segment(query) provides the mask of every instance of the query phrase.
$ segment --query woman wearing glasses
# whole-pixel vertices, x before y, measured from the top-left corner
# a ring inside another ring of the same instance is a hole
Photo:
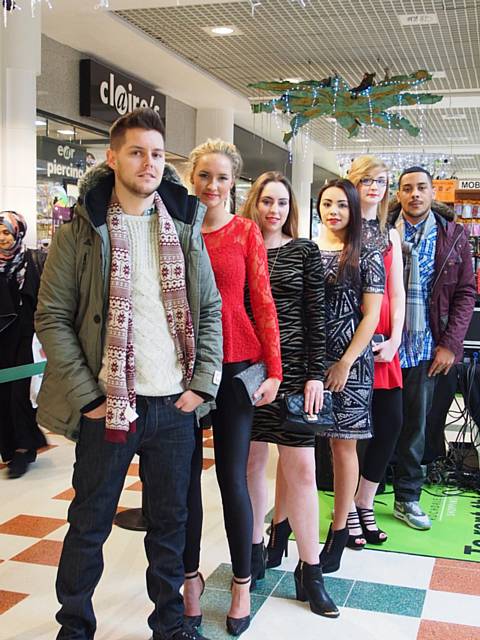
[[[389,192],[388,169],[382,161],[372,156],[360,156],[352,163],[348,176],[349,180],[356,186],[360,200],[363,225],[363,244],[377,248],[383,254],[386,278],[379,323],[374,336],[374,390],[372,402],[372,420],[374,437],[368,441],[358,488],[348,518],[350,547],[361,549],[366,543],[381,544],[387,539],[387,534],[379,529],[376,523],[373,508],[374,497],[396,445],[402,424],[402,377],[398,353],[401,340],[405,311],[405,298],[401,244],[398,232],[387,225],[387,215]]]

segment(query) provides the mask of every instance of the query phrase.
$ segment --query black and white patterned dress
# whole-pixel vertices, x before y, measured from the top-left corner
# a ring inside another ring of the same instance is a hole
[[[280,332],[283,378],[279,391],[279,395],[283,393],[302,393],[307,380],[323,380],[325,369],[324,280],[321,258],[317,245],[310,240],[302,239],[295,239],[281,247],[268,250],[268,258],[271,288],[277,310]],[[255,409],[252,433],[252,440],[296,447],[314,446],[314,436],[297,435],[284,432],[281,427],[282,422],[281,399],[272,403]]]
[[[337,283],[338,268],[341,251],[320,250],[325,276],[325,293],[326,349],[327,367],[341,359],[351,342],[354,334],[362,318],[362,293],[383,293],[385,282],[385,275],[382,254],[372,246],[362,248],[360,259],[360,280],[357,284],[349,283]],[[370,409],[373,386],[373,355],[370,344],[352,365],[344,390],[333,394],[333,410],[336,424],[334,428],[322,433],[323,437],[346,439],[365,439],[371,437],[371,426]]]

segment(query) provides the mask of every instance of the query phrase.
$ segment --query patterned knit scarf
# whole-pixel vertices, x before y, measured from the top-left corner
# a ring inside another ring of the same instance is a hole
[[[111,262],[107,346],[107,389],[106,440],[113,442],[125,442],[129,431],[135,432],[136,406],[135,381],[135,364],[133,338],[133,319],[131,285],[131,266],[128,236],[122,210],[118,203],[111,203],[106,213],[111,245]],[[182,369],[185,385],[189,384],[193,375],[195,356],[195,345],[193,324],[187,297],[184,257],[175,226],[160,196],[156,192],[155,201],[159,224],[158,244],[159,248],[159,275],[163,303],[170,332],[175,345],[177,357]]]
[[[426,322],[426,311],[421,282],[419,248],[422,242],[427,238],[436,222],[434,215],[431,210],[420,232],[415,235],[413,242],[405,241],[405,220],[401,213],[395,225],[402,241],[402,249],[404,260],[404,280],[406,295],[406,309],[404,334],[410,349],[414,351],[421,351],[427,327]]]

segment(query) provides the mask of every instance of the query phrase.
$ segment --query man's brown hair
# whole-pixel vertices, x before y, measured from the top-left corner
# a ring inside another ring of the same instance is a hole
[[[126,131],[137,128],[147,130],[154,130],[159,132],[165,140],[165,127],[159,114],[151,108],[139,108],[119,118],[114,122],[109,131],[110,139],[110,145],[112,149],[118,149],[123,144]]]

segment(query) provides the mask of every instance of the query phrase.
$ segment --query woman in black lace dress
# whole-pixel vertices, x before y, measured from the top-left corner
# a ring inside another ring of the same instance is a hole
[[[323,386],[325,360],[324,290],[322,266],[317,246],[309,240],[298,238],[298,210],[290,184],[281,173],[268,172],[261,175],[251,188],[244,207],[244,215],[259,223],[268,253],[270,283],[279,321],[283,376],[280,393],[304,393],[306,412],[319,412],[323,402]],[[285,514],[277,513],[273,523],[271,541],[275,539],[276,534],[290,531],[289,522],[295,533],[300,559],[295,574],[297,598],[309,602],[312,612],[329,617],[337,617],[339,612],[325,590],[319,560],[318,525],[318,501],[315,478],[314,436],[304,436],[285,431],[282,427],[282,400],[278,399],[270,404],[255,409],[248,467],[248,485],[254,513],[254,526],[252,556],[252,577],[261,578],[264,574],[263,528],[267,507],[266,467],[268,458],[268,443],[277,444],[279,453],[277,490],[284,497]],[[269,549],[269,567],[280,563],[283,547],[275,563],[270,552],[276,555],[272,543]]]
[[[358,461],[356,451],[356,440],[371,438],[370,407],[373,384],[373,355],[370,342],[378,322],[385,280],[382,254],[374,247],[361,247],[362,228],[360,204],[357,189],[347,180],[334,180],[325,185],[319,193],[317,206],[322,222],[322,232],[318,241],[324,270],[325,284],[326,351],[327,367],[325,387],[333,392],[333,406],[335,427],[321,434],[329,438],[333,456],[335,502],[334,517],[321,557],[322,569],[326,574],[339,569],[341,556],[349,537],[347,518],[358,481]]]

